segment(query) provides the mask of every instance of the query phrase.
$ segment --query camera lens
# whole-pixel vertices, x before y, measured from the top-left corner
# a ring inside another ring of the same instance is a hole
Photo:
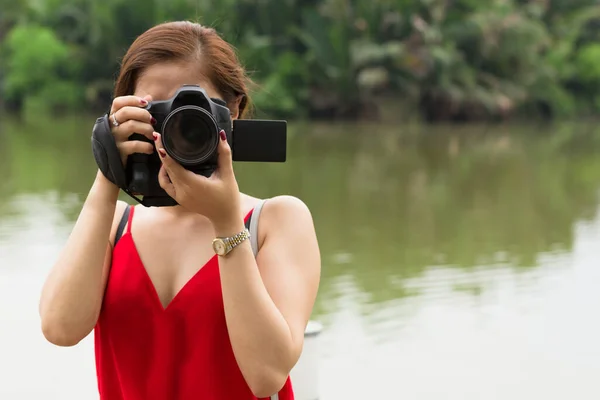
[[[218,127],[212,116],[207,111],[202,108],[194,106],[184,106],[173,111],[166,119],[163,128],[163,145],[170,156],[182,164],[188,166],[192,166],[197,165],[205,161],[213,155],[217,148],[218,144]]]

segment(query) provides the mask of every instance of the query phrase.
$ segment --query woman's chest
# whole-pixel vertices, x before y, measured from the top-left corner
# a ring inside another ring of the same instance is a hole
[[[197,247],[190,247],[187,240],[187,246],[178,245],[177,242],[170,241],[170,246],[165,243],[153,245],[146,243],[140,243],[129,234],[123,237],[115,249],[108,279],[103,308],[121,313],[140,312],[155,314],[175,313],[180,315],[189,312],[197,316],[201,314],[214,314],[221,315],[223,309],[218,260],[214,253],[200,243]]]

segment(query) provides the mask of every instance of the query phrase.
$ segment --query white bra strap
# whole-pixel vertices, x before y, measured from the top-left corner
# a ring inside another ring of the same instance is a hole
[[[258,227],[259,217],[263,206],[266,200],[261,200],[255,207],[250,217],[250,222],[249,229],[251,245],[254,255],[256,256],[258,252]]]
[[[261,200],[255,207],[250,217],[249,226],[250,237],[251,245],[255,258],[258,251],[258,224],[261,211],[266,200]],[[277,393],[270,397],[270,400],[279,400],[279,394]]]

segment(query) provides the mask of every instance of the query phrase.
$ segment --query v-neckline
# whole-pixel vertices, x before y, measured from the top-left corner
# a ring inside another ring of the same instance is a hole
[[[217,263],[218,267],[218,256],[215,254],[208,259],[177,292],[171,300],[165,306],[162,302],[159,294],[154,283],[151,278],[142,260],[134,239],[130,231],[128,231],[123,236],[121,240],[126,239],[130,240],[133,247],[137,263],[142,271],[143,276],[146,283],[151,292],[152,296],[160,311],[164,313],[173,308],[173,304],[177,301],[192,283],[200,277],[202,272],[212,266],[213,263]]]
[[[216,253],[208,259],[177,292],[171,300],[165,305],[163,305],[156,287],[149,274],[142,260],[136,244],[132,234],[131,227],[134,210],[133,206],[128,217],[127,228],[119,243],[124,240],[130,240],[139,266],[142,270],[146,284],[151,292],[155,302],[159,310],[164,313],[173,308],[173,304],[181,297],[191,284],[201,276],[203,270],[210,268],[214,265],[218,268],[218,256]],[[247,221],[251,216],[254,210],[253,206],[244,218],[244,225]]]

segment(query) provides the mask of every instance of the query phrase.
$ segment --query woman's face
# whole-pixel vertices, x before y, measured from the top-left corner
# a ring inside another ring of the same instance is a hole
[[[165,100],[171,98],[182,85],[189,84],[193,84],[198,85],[205,89],[210,98],[216,98],[224,100],[222,94],[217,91],[211,81],[198,72],[197,65],[180,63],[160,63],[147,68],[138,78],[134,95],[141,97],[151,95],[153,101]],[[239,102],[237,104],[229,106],[237,112],[232,112],[232,118],[237,118]]]

